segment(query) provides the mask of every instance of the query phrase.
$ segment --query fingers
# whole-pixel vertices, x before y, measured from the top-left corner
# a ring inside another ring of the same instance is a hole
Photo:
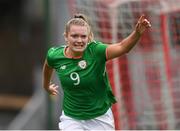
[[[146,19],[144,14],[142,15],[141,15],[136,25],[135,29],[138,34],[142,35],[146,29],[151,27],[151,26],[150,22]]]
[[[151,26],[150,22],[146,19],[144,19],[142,23],[146,28],[152,27]]]
[[[58,95],[59,94],[58,90],[58,86],[54,84],[50,84],[49,89],[49,93],[53,95]]]
[[[55,86],[52,91],[52,95],[58,95],[59,93],[57,89],[58,89],[58,86]]]
[[[146,19],[144,14],[142,15],[141,16],[138,21],[139,24],[141,24],[147,28],[151,27],[151,26],[150,22]]]
[[[138,21],[138,22],[142,23],[145,18],[145,17],[144,13],[143,15],[141,15]]]

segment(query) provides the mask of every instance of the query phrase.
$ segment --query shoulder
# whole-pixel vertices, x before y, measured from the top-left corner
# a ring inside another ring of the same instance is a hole
[[[96,40],[93,41],[88,44],[89,48],[95,49],[99,49],[98,50],[102,48],[104,49],[105,48],[109,45],[107,44],[106,44],[100,41],[94,41]]]
[[[55,47],[55,46],[48,49],[47,55],[50,57],[53,57],[58,55],[58,56],[63,53],[63,51],[65,47],[65,45],[63,45],[61,46]]]
[[[103,42],[95,40],[91,41],[88,45],[92,45],[90,46],[100,44],[105,44]]]
[[[95,40],[91,42],[88,44],[89,49],[90,48],[97,48],[95,47],[99,46],[97,47],[106,46],[108,45],[100,41],[95,41]]]
[[[46,55],[47,62],[50,67],[54,67],[55,63],[58,61],[56,60],[60,60],[59,59],[64,57],[63,52],[63,51],[65,47],[63,44],[62,46],[54,47],[49,48],[49,49],[47,53],[47,57]]]
[[[97,59],[101,59],[105,60],[106,58],[106,49],[108,45],[109,44],[102,43],[104,42],[97,41],[93,41],[89,43],[88,46],[88,50],[92,55],[93,56],[97,57]]]

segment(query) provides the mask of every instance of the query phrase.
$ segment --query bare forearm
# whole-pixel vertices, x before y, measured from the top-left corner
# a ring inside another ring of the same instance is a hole
[[[122,41],[120,42],[122,43],[117,43],[120,45],[118,46],[122,46],[120,47],[123,48],[124,52],[127,53],[134,47],[140,38],[141,37],[140,33],[136,32],[138,31],[133,31],[129,36]]]
[[[147,19],[146,20],[144,15],[142,15],[139,19],[135,27],[135,30],[126,38],[120,42],[115,44],[109,45],[106,50],[106,56],[107,60],[109,60],[120,56],[124,54],[129,52],[136,44],[140,38],[141,36],[147,28],[151,27],[151,26],[150,22]]]
[[[140,38],[141,36],[147,28],[150,28],[151,26],[150,22],[146,19],[145,20],[145,16],[143,14],[138,21],[135,27],[135,30],[125,39],[121,42],[122,46],[122,49],[123,47],[126,53],[130,51],[136,44]]]
[[[140,34],[138,32],[134,31],[129,35],[129,36],[122,41],[118,43],[113,44],[108,46],[107,51],[107,60],[109,60],[120,56],[129,52],[136,44],[140,38]]]
[[[48,90],[51,79],[53,70],[52,68],[48,67],[46,60],[45,63],[43,67],[43,86],[45,90]]]

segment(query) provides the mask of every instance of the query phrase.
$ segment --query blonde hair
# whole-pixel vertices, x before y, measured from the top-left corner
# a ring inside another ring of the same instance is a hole
[[[75,14],[73,18],[68,21],[65,27],[64,36],[66,33],[67,35],[70,30],[71,25],[73,25],[86,26],[88,29],[89,30],[88,41],[89,42],[93,41],[94,37],[93,32],[92,31],[87,17],[83,14],[77,13],[79,14]]]

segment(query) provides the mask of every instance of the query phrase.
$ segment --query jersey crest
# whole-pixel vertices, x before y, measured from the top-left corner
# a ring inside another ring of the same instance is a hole
[[[78,66],[82,69],[85,69],[87,66],[87,62],[84,60],[82,60],[78,62]]]

